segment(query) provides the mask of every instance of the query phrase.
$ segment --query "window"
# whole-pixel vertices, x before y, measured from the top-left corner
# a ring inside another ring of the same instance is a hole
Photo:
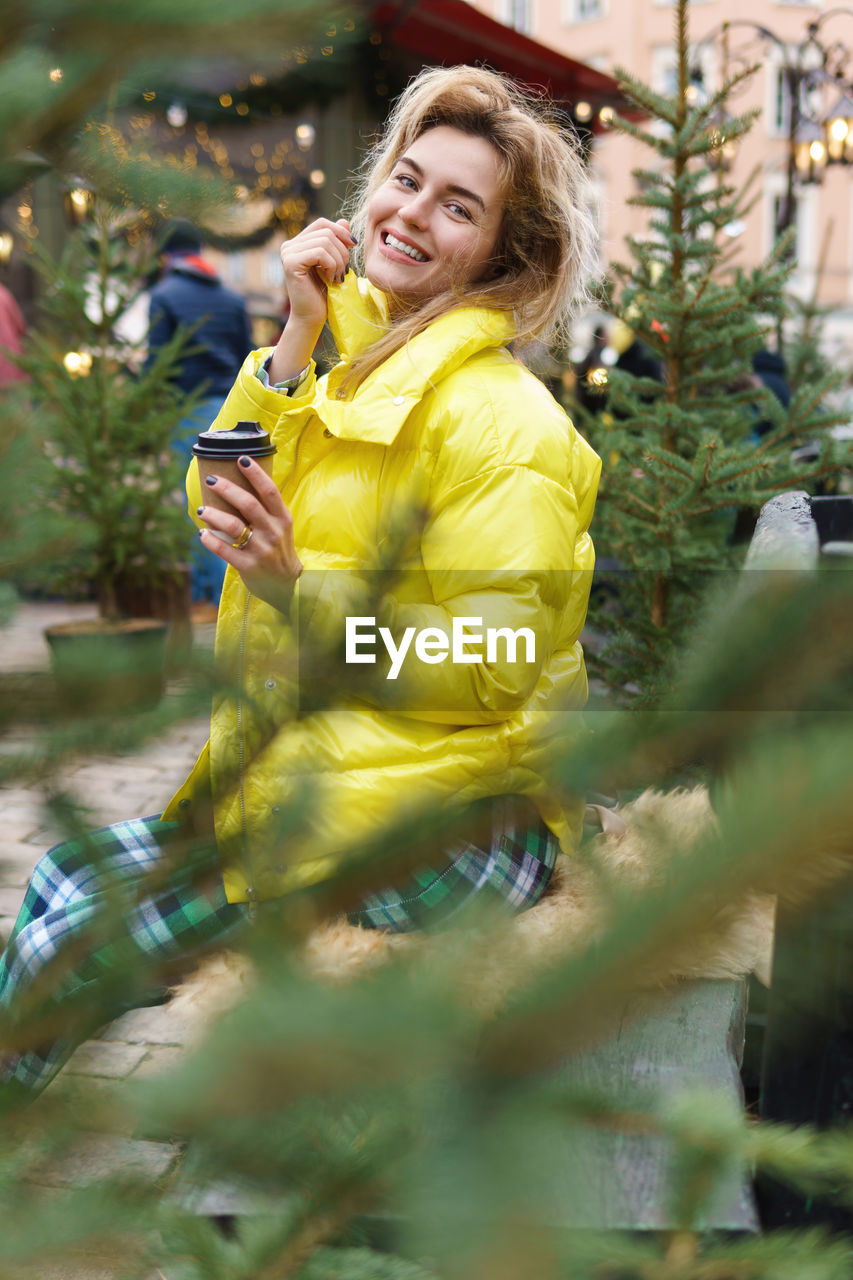
[[[786,60],[790,68],[795,68],[795,81],[799,83],[799,114],[809,114],[820,107],[819,101],[810,101],[816,92],[815,86],[810,91],[808,72],[820,69],[818,52],[799,60],[796,49],[790,49],[786,56],[780,49],[774,48],[770,52],[767,62],[767,90],[765,112],[768,123],[767,129],[770,136],[787,137],[790,131],[792,96],[792,78],[785,65]]]
[[[506,25],[524,33],[529,33],[532,29],[532,0],[500,0],[497,17]]]
[[[566,22],[571,23],[579,23],[594,20],[604,16],[605,8],[605,0],[566,0]]]
[[[790,289],[800,297],[809,297],[814,292],[818,239],[817,232],[818,188],[813,186],[796,189],[791,225],[795,231],[789,254],[796,264],[790,279]],[[763,254],[768,254],[779,240],[779,224],[784,208],[787,175],[779,169],[767,169],[764,176],[765,188],[762,208],[763,234]]]
[[[774,68],[774,88],[772,121],[774,133],[779,136],[787,136],[790,130],[791,112],[791,95],[789,78],[784,67],[778,66]]]
[[[241,251],[236,251],[228,255],[226,262],[226,269],[228,282],[235,286],[240,286],[245,282],[246,268],[245,252]]]
[[[266,253],[263,260],[263,279],[265,285],[275,288],[280,288],[284,286],[284,270],[278,250],[273,250]]]
[[[777,244],[783,233],[780,229],[781,221],[786,211],[786,194],[778,194],[773,197],[772,204],[772,222],[771,233],[773,246]],[[794,260],[798,258],[798,242],[800,238],[800,210],[796,194],[793,198],[793,204],[788,221],[788,225],[794,227],[794,236],[785,255],[786,260]]]
[[[676,56],[676,51],[672,45],[659,45],[654,47],[652,52],[651,75],[652,88],[661,95],[670,96],[674,95],[678,89],[678,72]]]

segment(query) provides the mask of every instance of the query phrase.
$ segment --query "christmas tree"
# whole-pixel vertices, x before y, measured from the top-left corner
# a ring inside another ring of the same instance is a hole
[[[814,487],[849,462],[849,447],[835,443],[827,430],[842,419],[823,405],[837,378],[828,372],[796,382],[788,411],[753,377],[751,361],[787,310],[786,285],[791,267],[784,240],[761,265],[748,271],[735,266],[726,229],[742,217],[750,193],[730,186],[719,162],[721,153],[748,130],[755,116],[728,117],[726,109],[734,87],[753,71],[744,69],[700,102],[691,83],[687,2],[680,0],[674,17],[678,84],[673,96],[660,95],[626,72],[619,72],[624,93],[649,118],[642,124],[617,117],[617,125],[650,150],[650,164],[635,172],[639,189],[631,203],[648,212],[648,230],[628,240],[632,263],[615,266],[607,304],[658,363],[636,374],[618,368],[596,371],[607,392],[606,413],[587,416],[589,431],[605,463],[594,532],[598,555],[619,566],[602,608],[593,607],[593,622],[609,637],[597,664],[598,672],[620,696],[657,700],[671,683],[673,658],[694,621],[709,575],[734,567],[740,554],[732,542],[737,508],[754,509],[779,490]],[[806,439],[818,441],[810,458],[793,453]],[[763,419],[771,428],[758,439],[755,426]]]
[[[177,389],[172,378],[183,354],[192,344],[191,329],[175,335],[150,366],[143,368],[134,339],[118,324],[156,265],[156,254],[138,224],[100,195],[94,197],[89,215],[69,237],[58,260],[35,246],[34,255],[43,282],[39,320],[20,363],[30,377],[34,429],[53,465],[40,483],[39,504],[69,516],[70,539],[64,548],[54,546],[42,573],[54,588],[60,582],[66,594],[94,587],[104,618],[116,618],[121,612],[120,601],[141,588],[164,588],[180,577],[189,555],[193,531],[186,518],[181,457],[170,447],[179,419],[195,402]]]

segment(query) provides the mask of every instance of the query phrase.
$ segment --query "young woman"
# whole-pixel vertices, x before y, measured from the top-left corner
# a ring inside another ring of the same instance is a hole
[[[97,832],[88,848],[63,844],[39,862],[0,973],[8,1006],[98,911],[103,894],[170,860],[167,885],[132,908],[120,944],[166,960],[232,935],[260,904],[331,876],[352,848],[392,824],[446,805],[491,799],[490,828],[478,842],[443,846],[359,903],[353,916],[367,926],[407,930],[445,917],[484,891],[520,909],[536,900],[547,884],[559,843],[571,850],[580,829],[580,802],[561,795],[548,778],[548,761],[587,694],[580,642],[594,557],[588,535],[600,462],[544,388],[508,349],[554,331],[583,285],[593,255],[581,160],[545,108],[490,71],[461,67],[423,71],[400,98],[374,155],[352,220],[317,220],[281,248],[291,314],[276,349],[251,354],[213,427],[254,419],[269,432],[277,448],[272,478],[251,458],[241,459],[250,491],[220,476],[208,482],[240,515],[210,506],[193,467],[187,488],[204,545],[228,563],[216,639],[223,688],[214,701],[210,739],[194,771],[160,818],[135,820]],[[6,1077],[34,1089],[50,1080],[73,1040],[10,1055]],[[63,979],[56,1000],[106,980],[116,942],[90,951]],[[191,829],[215,845],[222,875],[200,884],[179,854]],[[341,357],[329,375],[317,382],[310,356],[327,321]],[[325,654],[315,681],[345,692],[310,703],[310,658]],[[279,825],[294,800],[306,819],[298,841],[285,837]],[[388,590],[375,594],[375,575],[390,559],[395,568]],[[294,646],[299,649],[300,681],[292,679]]]

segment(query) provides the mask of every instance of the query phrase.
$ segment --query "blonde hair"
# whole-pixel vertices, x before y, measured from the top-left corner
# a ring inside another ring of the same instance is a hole
[[[596,264],[595,232],[588,201],[588,180],[576,140],[551,104],[524,93],[503,76],[479,67],[425,68],[399,97],[377,144],[366,157],[358,189],[350,202],[352,228],[360,243],[357,267],[364,270],[363,245],[368,203],[410,145],[431,128],[445,125],[486,140],[497,150],[504,215],[489,279],[466,284],[463,292],[451,287],[404,315],[355,361],[345,382],[355,386],[437,317],[459,306],[480,306],[513,312],[520,343],[546,338],[564,328],[577,302],[582,299]]]

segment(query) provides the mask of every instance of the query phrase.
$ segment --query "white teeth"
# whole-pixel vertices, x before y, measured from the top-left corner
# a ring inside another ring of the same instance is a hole
[[[386,232],[386,243],[397,250],[405,253],[417,262],[425,262],[429,260],[427,256],[411,246],[399,240],[392,233]]]

